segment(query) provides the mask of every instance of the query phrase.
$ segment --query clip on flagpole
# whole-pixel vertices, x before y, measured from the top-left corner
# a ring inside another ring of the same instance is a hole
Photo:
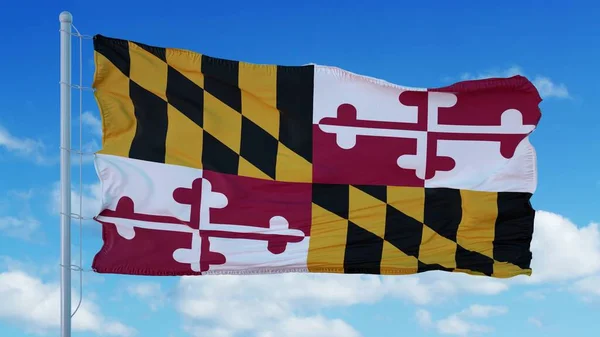
[[[70,159],[71,137],[71,44],[71,27],[73,19],[71,13],[65,11],[59,14],[60,26],[60,151],[60,196],[61,210],[60,215],[61,219],[60,223],[61,241],[60,245],[61,253],[61,296],[60,307],[61,313],[60,317],[61,333],[60,337],[71,337],[71,223],[71,166]]]

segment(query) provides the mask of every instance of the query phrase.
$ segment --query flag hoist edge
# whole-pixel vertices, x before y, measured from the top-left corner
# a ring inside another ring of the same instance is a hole
[[[308,272],[384,274],[410,274],[435,270],[499,277],[531,274],[531,241],[535,213],[529,201],[537,185],[536,153],[528,137],[540,121],[540,96],[531,82],[522,76],[466,81],[439,88],[409,88],[334,67],[316,65],[292,66],[255,64],[217,58],[186,50],[160,47],[98,35],[94,36],[95,70],[93,85],[102,120],[102,150],[96,154],[95,165],[102,184],[102,208],[96,219],[103,227],[103,245],[92,263],[96,272],[147,275],[191,275]]]

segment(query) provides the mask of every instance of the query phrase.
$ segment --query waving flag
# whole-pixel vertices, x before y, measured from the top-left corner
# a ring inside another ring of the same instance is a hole
[[[408,88],[334,67],[315,65],[296,66],[264,65],[216,58],[190,51],[150,46],[140,43],[96,35],[94,41],[96,68],[94,86],[103,126],[103,147],[94,160],[102,185],[102,210],[95,219],[103,225],[103,246],[92,263],[96,272],[147,275],[255,274],[293,272],[408,274],[439,270],[498,277],[529,275],[534,214],[530,199],[537,185],[536,154],[527,137],[539,123],[541,98],[532,83],[522,76],[467,81],[435,89]]]

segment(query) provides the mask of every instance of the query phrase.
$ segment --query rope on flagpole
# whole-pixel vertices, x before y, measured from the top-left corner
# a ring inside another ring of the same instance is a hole
[[[74,30],[75,28],[75,33],[71,32],[66,32],[70,35],[78,38],[81,40],[86,39],[90,40],[93,39],[93,36],[89,35],[81,34],[73,24],[71,24],[71,26]],[[60,31],[62,31],[61,29]]]
[[[82,210],[83,198],[83,173],[82,169],[83,165],[83,124],[82,120],[83,108],[83,56],[82,45],[83,39],[77,28],[71,23],[72,28],[74,29],[78,38],[79,50],[79,83],[78,87],[79,95],[79,167],[79,215],[78,219],[79,229],[79,267],[78,265],[79,273],[79,298],[78,303],[71,316],[72,318],[77,312],[81,305],[83,297],[83,291],[82,248],[82,218],[83,214]]]
[[[79,45],[79,84],[68,83],[61,80],[60,84],[65,85],[71,90],[76,89],[79,93],[79,149],[74,149],[70,147],[60,146],[61,150],[67,152],[70,156],[74,154],[79,157],[79,213],[70,212],[67,214],[61,211],[61,215],[78,221],[79,231],[79,252],[78,265],[72,264],[65,265],[64,262],[60,264],[61,268],[66,268],[79,273],[79,299],[77,304],[70,316],[71,318],[77,313],[81,306],[83,298],[83,271],[88,272],[93,270],[83,269],[82,255],[83,257],[83,220],[91,220],[94,218],[88,218],[83,216],[83,155],[94,155],[94,152],[83,152],[83,91],[93,91],[93,88],[84,86],[83,83],[83,40],[93,39],[92,36],[81,34],[77,28],[73,25],[71,20],[68,25],[74,30],[74,32],[69,29],[65,29],[61,27],[60,32],[65,33],[71,37],[77,37]],[[70,325],[68,333],[70,336]],[[70,245],[70,242],[66,244]]]
[[[93,87],[83,86],[83,40],[90,40],[94,37],[90,35],[81,34],[77,28],[70,22],[70,29],[60,28],[60,32],[78,39],[79,47],[79,84],[74,84],[61,80],[60,84],[65,86],[72,90],[77,90],[79,93],[79,148],[75,149],[61,145],[60,150],[72,155],[77,155],[79,158],[79,198],[78,213],[72,212],[65,213],[61,210],[60,214],[74,220],[78,220],[79,232],[79,253],[78,264],[65,264],[66,261],[60,264],[60,267],[79,273],[79,299],[77,304],[70,317],[72,318],[78,311],[81,307],[83,296],[83,272],[95,272],[95,270],[88,268],[83,268],[82,255],[83,257],[83,240],[82,236],[83,228],[83,221],[89,220],[93,220],[93,217],[83,217],[83,156],[95,155],[95,152],[84,152],[83,147],[83,91],[94,91]],[[65,335],[70,336],[71,324],[62,331],[63,336]]]

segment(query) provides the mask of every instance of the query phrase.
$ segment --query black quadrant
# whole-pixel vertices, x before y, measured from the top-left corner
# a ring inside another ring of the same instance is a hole
[[[204,90],[236,111],[241,113],[242,106],[241,91],[239,87],[239,61],[221,59],[203,55],[201,62],[201,70],[204,76]]]
[[[308,161],[312,163],[313,139],[312,133],[313,105],[314,73],[314,66],[277,66],[277,83],[276,88],[277,100],[276,102],[277,108],[280,112],[280,119],[279,140],[288,148]]]
[[[107,38],[101,35],[94,35],[93,42],[94,50],[98,53],[102,55],[108,60],[128,78],[130,75],[130,64],[129,45],[128,41],[124,40]]]
[[[277,153],[278,149],[278,140],[261,128],[249,119],[242,115],[241,138],[241,143],[240,152],[241,156],[270,177],[275,179]]]
[[[349,186],[344,184],[326,184],[312,183],[312,202],[344,219],[348,219],[349,215]]]
[[[453,271],[453,269],[444,267],[438,264],[427,264],[420,261],[418,261],[418,265],[417,272],[420,273],[431,271],[444,271],[449,272]]]
[[[355,187],[360,190],[381,201],[385,203],[387,203],[387,186],[383,185],[352,185]]]
[[[188,118],[200,127],[203,127],[203,118],[204,96],[203,89],[172,67],[168,65],[167,81],[166,96],[169,103]]]
[[[524,269],[530,268],[530,263],[532,258],[532,254],[530,250],[530,243],[533,235],[535,211],[532,207],[530,201],[532,193],[508,192],[499,192],[497,196],[498,213],[495,225],[495,238],[493,244],[493,256],[496,261],[507,262],[511,263]]]
[[[202,160],[202,165],[204,169],[220,173],[231,174],[237,174],[238,170],[239,160],[238,154],[204,130],[203,137]]]
[[[423,224],[415,219],[401,212],[392,206],[387,204],[386,213],[386,222],[384,238],[388,242],[407,255],[418,258],[420,246],[422,240]]]
[[[167,102],[161,98],[143,88],[130,79],[130,95],[134,108],[134,112],[136,119],[136,129],[134,137],[132,141],[129,153],[130,158],[154,162],[164,163],[166,151],[166,138],[168,126]]]
[[[493,274],[493,268],[494,262],[491,258],[481,254],[477,252],[468,250],[458,245],[455,256],[456,266],[457,269],[462,269],[474,271],[482,273],[485,275],[490,276]]]
[[[145,44],[137,42],[133,42],[137,45],[146,51],[152,54],[164,62],[166,62],[166,48],[162,47],[152,46]]]
[[[462,218],[462,198],[459,189],[441,188],[426,188],[425,192],[424,223],[440,235],[454,242],[456,242],[458,228]]]
[[[344,261],[344,271],[349,274],[353,273],[376,274],[380,274],[380,270],[384,240],[376,235],[368,231],[349,221],[348,222],[348,228]]]

